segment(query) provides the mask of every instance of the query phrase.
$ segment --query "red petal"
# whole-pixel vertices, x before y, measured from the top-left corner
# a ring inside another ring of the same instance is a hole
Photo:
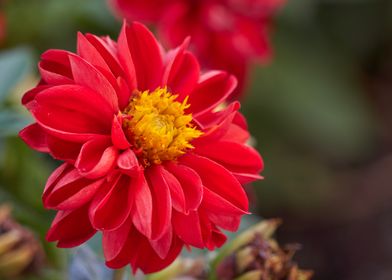
[[[151,91],[156,89],[160,84],[163,71],[163,62],[160,48],[158,43],[154,36],[144,25],[135,22],[126,28],[126,35],[129,51],[131,55],[136,74],[137,82],[137,87],[139,91],[149,90]]]
[[[229,170],[233,172],[242,173],[256,174],[260,172],[263,168],[263,163],[262,159],[257,151],[251,147],[246,145],[233,142],[223,141],[217,141],[215,142],[211,142],[205,145],[200,145],[195,148],[195,153],[211,159],[222,165]]]
[[[240,103],[237,101],[230,104],[224,109],[220,111],[214,112],[216,111],[210,111],[200,115],[195,119],[198,123],[200,123],[203,128],[207,129],[211,129],[215,127],[216,126],[222,126],[222,124],[227,123],[225,127],[230,125],[235,117],[236,113],[236,112],[240,107]],[[225,131],[227,131],[227,127]]]
[[[244,185],[258,180],[262,180],[264,177],[259,175],[259,174],[240,173],[233,172],[232,173],[242,185]]]
[[[189,95],[196,85],[198,81],[200,74],[200,67],[198,62],[194,55],[189,52],[185,51],[189,43],[189,39],[186,39],[182,45],[176,49],[171,51],[167,55],[168,62],[165,71],[163,79],[163,84],[168,86],[170,91],[175,94],[179,94],[178,100],[181,101],[187,96]]]
[[[125,175],[120,175],[114,177],[112,181],[107,182],[106,186],[103,187],[99,194],[95,196],[91,204],[89,212],[90,218],[94,228],[101,230],[114,230],[120,227],[126,220],[129,216],[134,200],[134,194],[131,189],[133,187],[131,178]]]
[[[118,151],[115,147],[111,146],[110,138],[106,137],[98,137],[89,141],[84,144],[81,150],[78,158],[75,165],[80,171],[82,175],[88,178],[97,178],[105,175],[112,170],[115,165],[118,155]]]
[[[122,227],[116,230],[109,232],[104,232],[105,243],[103,243],[104,247],[104,253],[106,262],[106,266],[112,269],[118,269],[130,264],[131,260],[135,255],[140,254],[142,250],[146,250],[142,246],[144,236],[141,235],[132,225],[132,223],[125,222]],[[127,225],[131,225],[131,227],[128,231]],[[121,230],[118,234],[117,232]],[[107,236],[105,239],[105,234]]]
[[[38,151],[48,153],[49,151],[47,140],[47,135],[45,131],[36,123],[35,123],[28,126],[19,132],[19,135],[26,144],[31,148]]]
[[[127,239],[120,252],[111,260],[107,260],[106,264],[108,267],[118,269],[130,263],[135,273],[139,268],[145,273],[152,273],[161,270],[174,261],[181,251],[183,244],[179,239],[174,236],[170,243],[171,245],[166,257],[163,259],[158,256],[147,238],[139,233],[135,228],[131,228]]]
[[[130,144],[127,139],[122,128],[122,125],[121,116],[114,116],[113,118],[111,134],[112,141],[114,146],[115,146],[119,149],[123,149],[121,150],[128,149],[130,146]]]
[[[106,62],[103,58],[100,53],[90,42],[82,33],[78,32],[77,37],[77,54],[82,58],[92,65],[98,69],[103,69],[110,73],[111,73],[111,69],[108,66]]]
[[[171,244],[173,237],[173,231],[171,227],[170,225],[170,227],[166,232],[160,239],[154,240],[150,240],[150,244],[152,248],[153,248],[155,252],[161,259],[165,259],[167,256],[169,252],[171,245]]]
[[[68,69],[69,77],[72,77],[71,73],[70,68],[69,56],[70,52],[62,50],[52,49],[49,50],[45,52],[41,55],[41,59],[46,61],[50,61],[63,66],[66,69]]]
[[[110,83],[114,89],[115,89],[120,109],[123,109],[128,103],[131,92],[129,90],[126,84],[121,82],[122,78],[119,76],[123,76],[124,74],[115,57],[110,51],[108,44],[102,39],[90,34],[87,34],[86,37],[79,33],[78,34],[78,54],[84,59],[92,65],[104,75]],[[112,44],[116,44],[108,38],[107,40],[111,41]]]
[[[29,108],[29,103],[34,100],[34,99],[37,95],[38,94],[44,90],[50,88],[50,86],[46,85],[37,85],[36,87],[26,92],[23,96],[21,101],[22,105],[26,106],[27,108],[28,110]]]
[[[44,192],[43,196],[43,200],[45,207],[50,208],[61,210],[73,210],[80,207],[85,204],[89,202],[94,195],[96,191],[100,186],[103,182],[103,179],[96,181],[89,180],[82,177],[76,169],[71,169],[68,173],[64,174],[60,180],[52,187],[48,189],[49,191]]]
[[[233,123],[237,125],[245,130],[248,130],[248,127],[246,119],[240,112],[236,112],[235,119],[234,117]]]
[[[74,83],[68,56],[71,53],[63,50],[48,50],[41,56],[42,60],[39,62],[38,67],[42,78],[47,84],[56,85],[72,84]]]
[[[41,76],[45,83],[52,85],[54,85],[74,84],[73,80],[65,76],[59,74],[54,71],[58,71],[60,72],[59,66],[49,62],[44,61],[40,61],[38,64],[38,68]]]
[[[131,260],[131,265],[134,271],[140,269],[146,274],[156,272],[161,270],[171,264],[177,257],[181,251],[183,244],[179,239],[174,236],[172,241],[170,249],[167,255],[164,259],[160,258],[155,252],[155,251],[148,242],[147,240],[139,240],[140,244],[141,243],[139,248],[138,253],[134,254]]]
[[[180,212],[188,212],[185,199],[184,191],[180,183],[174,175],[163,168],[162,169],[162,175],[170,190],[170,192],[173,208]]]
[[[200,75],[200,67],[197,60],[195,56],[189,52],[186,52],[183,57],[182,61],[174,68],[170,74],[167,84],[173,93],[177,94],[181,94],[183,96],[188,96],[192,92],[196,85]]]
[[[206,188],[204,192],[204,196],[202,204],[207,216],[211,222],[222,228],[230,231],[234,231],[238,230],[239,225],[240,221],[242,215],[247,214],[247,212],[243,210],[238,208],[231,203],[215,193]]]
[[[129,87],[126,81],[123,77],[118,77],[117,80],[118,91],[118,95],[120,110],[122,111],[128,106],[132,92]]]
[[[119,107],[116,92],[112,85],[104,75],[100,72],[93,66],[85,60],[78,56],[70,53],[69,57],[72,71],[74,78],[75,83],[89,88],[100,95],[110,106],[113,113],[117,113],[119,111]]]
[[[86,88],[74,85],[63,85],[49,88],[39,93],[31,103],[31,112],[37,120],[48,132],[64,139],[71,138],[71,134],[79,134],[80,138],[91,137],[91,134],[109,134],[113,113],[111,113],[104,101],[94,92]]]
[[[235,124],[231,124],[228,129],[226,133],[223,137],[222,139],[229,141],[235,142],[243,144],[244,143],[250,138],[250,135],[248,131]]]
[[[220,231],[216,229],[215,228],[212,232],[211,238],[209,242],[209,245],[211,249],[209,250],[214,250],[215,248],[219,248],[225,243],[227,239],[226,235],[225,235]]]
[[[143,172],[140,172],[138,177],[133,178],[134,187],[132,188],[134,193],[135,200],[135,204],[131,212],[133,222],[136,228],[145,236],[150,239],[152,232],[152,222],[153,202],[152,195]]]
[[[44,190],[42,198],[44,202],[46,199],[47,194],[49,194],[57,183],[63,176],[63,174],[66,174],[71,168],[71,166],[66,163],[64,163],[61,165],[52,172],[47,181]]]
[[[207,145],[208,143],[218,141],[224,137],[227,133],[229,129],[232,124],[232,120],[234,116],[234,111],[232,114],[227,116],[227,118],[220,123],[214,126],[207,130],[205,130],[205,132],[201,137],[196,139],[192,142],[193,146],[198,147],[196,146],[203,145]]]
[[[164,179],[162,173],[162,168],[163,169],[161,165],[155,165],[146,169],[146,177],[149,183],[151,190],[153,207],[152,226],[152,232],[151,239],[154,240],[159,239],[166,233],[169,228],[171,220],[171,216],[172,206],[170,194],[169,187],[167,183]]]
[[[87,207],[83,207],[73,211],[59,211],[52,223],[51,227],[48,232],[46,238],[48,242],[58,241],[57,247],[64,248],[69,248],[77,246],[83,243],[92,237],[96,232],[91,225],[89,220],[87,211]]]
[[[73,142],[65,141],[61,139],[51,135],[47,135],[47,140],[50,152],[53,158],[60,160],[66,161],[73,164],[75,162],[79,155],[82,145],[81,143],[77,143]]]
[[[130,49],[128,45],[127,30],[127,26],[125,21],[124,21],[121,32],[118,39],[118,54],[121,65],[125,72],[125,75],[130,92],[134,91],[137,87],[136,74],[136,72]]]
[[[102,242],[104,255],[107,262],[109,262],[119,257],[119,255],[124,247],[126,242],[128,238],[129,233],[132,227],[132,221],[129,219],[123,223],[120,227],[114,230],[110,231],[103,231],[103,237]],[[125,259],[125,263],[119,267],[126,265],[129,261]]]
[[[213,250],[220,247],[225,243],[227,238],[215,225],[210,222],[208,218],[204,213],[204,211],[199,211],[199,216],[201,227],[204,243],[206,247],[210,250]]]
[[[241,185],[235,177],[226,169],[220,165],[206,158],[192,154],[188,154],[180,159],[180,162],[188,166],[197,172],[202,180],[203,185],[207,188],[213,192],[217,194],[238,208],[244,211],[248,211],[248,199],[244,190]]]
[[[164,59],[164,72],[162,78],[163,85],[164,84],[166,84],[169,77],[172,71],[173,67],[176,68],[176,65],[180,64],[182,60],[185,51],[188,47],[190,42],[190,37],[186,37],[183,41],[181,45],[174,49],[169,50],[163,57]]]
[[[128,173],[132,175],[141,171],[141,167],[140,166],[137,158],[135,154],[132,150],[128,149],[119,155],[117,162],[118,167]]]
[[[185,213],[186,213],[190,210],[197,210],[202,200],[203,194],[203,189],[202,182],[198,174],[193,170],[183,165],[176,164],[172,163],[168,163],[166,166],[169,171],[175,176],[180,183],[184,193],[185,197],[186,204]]]
[[[180,239],[184,241],[185,244],[194,246],[198,248],[204,248],[204,244],[198,214],[196,211],[190,211],[187,215],[183,214],[173,210],[173,227],[176,234]]]
[[[194,114],[195,118],[199,115],[205,112],[210,111],[226,100],[227,98],[235,88],[237,84],[236,78],[230,75],[225,72],[213,71],[215,72],[208,72],[201,77],[199,83],[189,97],[190,111]]]
[[[85,34],[85,36],[89,42],[91,44],[92,44],[99,53],[104,60],[105,62],[108,66],[110,70],[114,75],[116,77],[122,76],[124,73],[120,65],[116,54],[117,48],[117,43],[112,40],[108,37],[103,37],[105,38],[100,37],[90,34]]]

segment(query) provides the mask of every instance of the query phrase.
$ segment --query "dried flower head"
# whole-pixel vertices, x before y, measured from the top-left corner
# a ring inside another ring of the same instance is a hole
[[[10,213],[10,206],[3,204],[0,207],[0,279],[7,278],[20,277],[27,274],[39,271],[43,264],[44,253],[40,244],[31,231],[23,227],[11,218]]]
[[[301,270],[293,260],[294,253],[299,249],[299,245],[289,245],[282,247],[271,237],[279,224],[279,220],[267,220],[246,231],[231,243],[223,253],[218,258],[219,262],[216,268],[216,274],[218,279],[232,280],[230,279],[244,280],[310,280],[313,273],[307,270]]]

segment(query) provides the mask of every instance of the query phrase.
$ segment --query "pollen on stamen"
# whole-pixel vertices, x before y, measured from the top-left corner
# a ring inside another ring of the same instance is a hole
[[[129,117],[124,120],[123,125],[124,132],[133,145],[135,150],[142,151],[140,159],[145,166],[153,164],[160,164],[164,161],[173,160],[186,153],[186,151],[193,148],[191,141],[201,136],[202,132],[195,127],[192,122],[192,115],[184,113],[189,106],[187,96],[182,102],[176,101],[177,95],[170,94],[165,86],[164,88],[158,88],[152,92],[146,91],[136,93],[123,113]]]

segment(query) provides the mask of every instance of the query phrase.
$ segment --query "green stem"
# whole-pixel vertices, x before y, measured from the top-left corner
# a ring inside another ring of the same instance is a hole
[[[126,271],[125,266],[124,268],[118,269],[114,271],[112,280],[123,280],[124,278],[124,276]]]

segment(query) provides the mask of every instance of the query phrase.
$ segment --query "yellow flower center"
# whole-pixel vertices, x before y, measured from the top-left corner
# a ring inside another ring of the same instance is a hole
[[[175,101],[178,95],[173,95],[164,88],[158,88],[152,92],[147,91],[139,92],[132,98],[130,103],[124,112],[128,117],[123,123],[123,128],[129,140],[131,141],[145,166],[153,164],[159,164],[167,160],[174,160],[185,153],[187,149],[192,149],[193,147],[190,143],[193,139],[198,138],[203,133],[192,125],[192,114],[185,114],[185,110],[191,105],[187,104],[188,97],[182,102]]]

